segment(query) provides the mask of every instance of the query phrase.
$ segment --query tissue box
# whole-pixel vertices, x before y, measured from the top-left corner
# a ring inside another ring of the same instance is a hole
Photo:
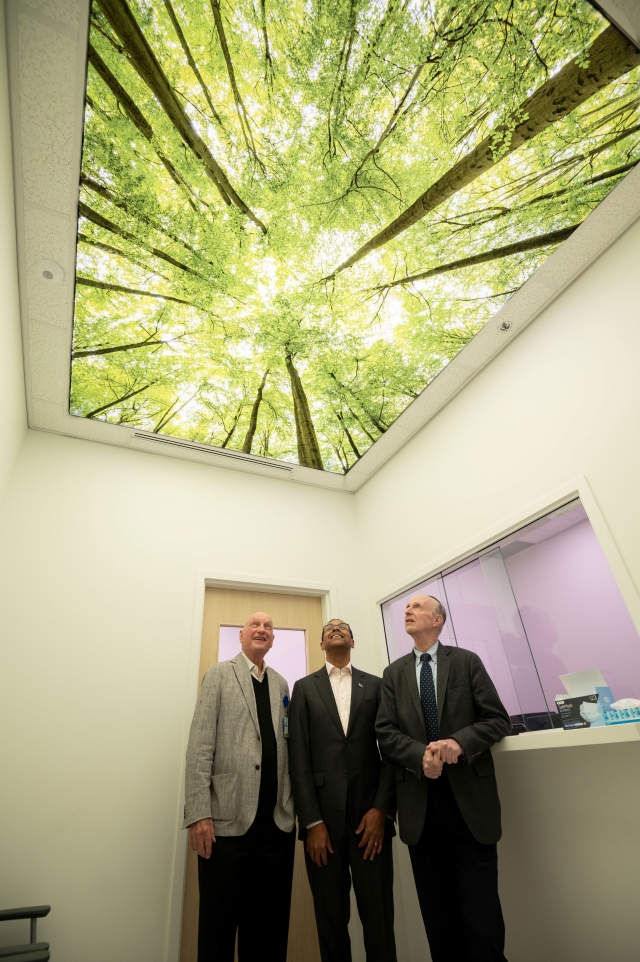
[[[635,722],[640,722],[640,708],[634,707],[635,708],[617,709],[611,709],[605,712],[605,719],[606,725],[614,725]]]

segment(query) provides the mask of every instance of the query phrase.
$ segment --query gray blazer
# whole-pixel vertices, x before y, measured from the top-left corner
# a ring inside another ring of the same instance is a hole
[[[185,828],[199,819],[213,817],[215,835],[234,836],[245,834],[253,822],[257,811],[260,781],[261,744],[254,690],[249,667],[240,652],[233,660],[214,664],[205,674],[192,723],[187,753],[185,781]],[[278,793],[274,816],[275,823],[282,831],[289,832],[294,828],[294,807],[289,774],[287,745],[283,733],[284,697],[289,695],[286,679],[267,666],[272,719],[277,743],[278,775]]]
[[[452,790],[466,824],[476,839],[483,844],[496,843],[501,835],[501,817],[491,746],[512,732],[510,719],[479,657],[471,651],[441,644],[438,653],[437,689],[439,739],[454,738],[462,746],[463,754],[457,764],[445,766]],[[416,845],[422,832],[426,815],[429,781],[422,773],[422,758],[428,741],[416,676],[415,657],[412,651],[386,667],[383,676],[381,703],[376,722],[376,731],[383,758],[396,766],[396,783],[400,837],[408,845]]]

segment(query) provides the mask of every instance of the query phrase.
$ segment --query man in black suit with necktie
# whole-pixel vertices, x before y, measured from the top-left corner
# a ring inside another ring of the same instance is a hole
[[[348,928],[352,879],[363,930],[367,962],[396,962],[394,933],[392,839],[394,833],[395,791],[393,768],[382,763],[376,739],[375,722],[380,702],[381,679],[352,667],[350,657],[354,642],[350,626],[335,618],[323,628],[321,646],[326,654],[326,666],[295,683],[289,710],[289,767],[301,838],[306,840],[306,865],[313,897],[322,962],[350,962],[352,956]]]
[[[385,668],[381,703],[376,728],[384,759],[395,765],[400,837],[409,847],[415,882],[433,962],[506,962],[504,954],[505,932],[497,885],[497,842],[501,836],[500,807],[490,747],[512,731],[509,717],[480,659],[472,651],[440,644],[438,639],[447,615],[439,600],[425,594],[410,598],[405,609],[405,631],[414,638],[414,650]]]

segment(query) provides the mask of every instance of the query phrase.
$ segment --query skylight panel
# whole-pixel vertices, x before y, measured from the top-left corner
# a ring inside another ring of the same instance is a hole
[[[93,0],[80,194],[70,413],[336,472],[346,472],[552,252],[561,245],[640,158],[640,53],[586,1],[478,0],[401,4],[391,0],[319,2],[226,0]]]

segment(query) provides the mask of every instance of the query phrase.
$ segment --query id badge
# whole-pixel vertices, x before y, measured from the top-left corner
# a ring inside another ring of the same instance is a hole
[[[285,715],[283,718],[283,729],[284,739],[288,739],[289,735],[288,720],[288,716]]]

